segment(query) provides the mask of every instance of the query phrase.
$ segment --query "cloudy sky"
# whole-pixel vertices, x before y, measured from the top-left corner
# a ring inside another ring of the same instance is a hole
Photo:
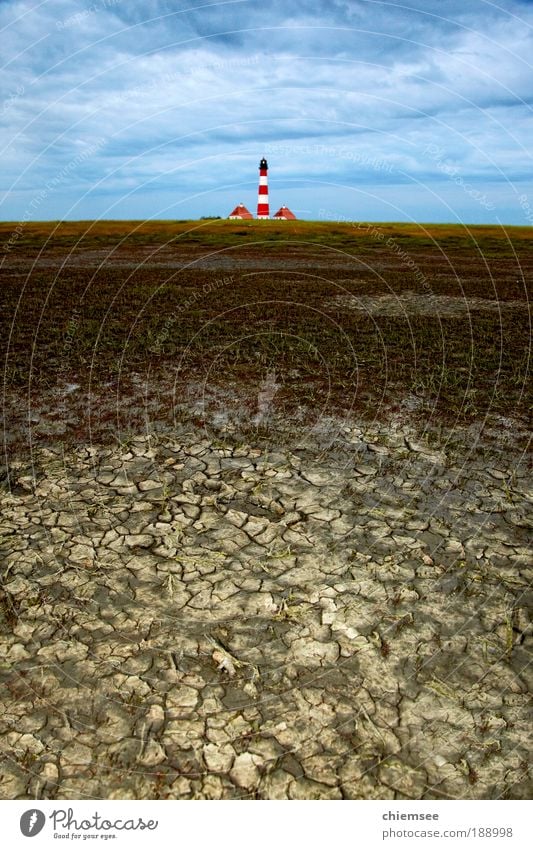
[[[195,218],[209,214],[226,216],[238,201],[255,211],[258,161],[268,157],[271,207],[287,204],[302,218],[533,223],[533,0],[224,0],[0,0],[0,184],[0,219],[9,220],[116,218]]]

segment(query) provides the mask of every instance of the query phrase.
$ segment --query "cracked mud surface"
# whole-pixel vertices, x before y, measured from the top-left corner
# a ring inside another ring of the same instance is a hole
[[[1,604],[2,746],[4,759],[0,795],[4,798],[215,798],[313,799],[526,798],[533,790],[527,768],[531,633],[528,615],[530,567],[531,494],[524,457],[508,443],[485,448],[463,434],[463,443],[429,442],[403,425],[369,426],[345,422],[326,446],[312,433],[274,445],[185,427],[151,436],[138,435],[119,447],[36,448],[32,464],[14,461],[1,491],[3,579]]]

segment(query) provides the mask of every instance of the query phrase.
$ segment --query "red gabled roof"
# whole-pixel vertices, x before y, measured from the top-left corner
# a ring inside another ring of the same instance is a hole
[[[247,208],[242,204],[237,205],[234,210],[230,213],[229,218],[233,217],[237,217],[247,219],[252,219],[253,217]]]
[[[296,216],[292,212],[287,206],[283,206],[275,213],[274,218],[290,220],[296,220]]]

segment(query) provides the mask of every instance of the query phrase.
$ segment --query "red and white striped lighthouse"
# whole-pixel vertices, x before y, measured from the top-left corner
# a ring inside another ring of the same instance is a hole
[[[268,166],[266,158],[262,158],[259,165],[259,182],[258,193],[257,216],[258,219],[268,219],[269,217],[268,175]]]

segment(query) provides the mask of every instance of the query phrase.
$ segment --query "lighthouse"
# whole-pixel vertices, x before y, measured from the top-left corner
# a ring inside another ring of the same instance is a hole
[[[268,175],[268,164],[266,159],[262,158],[259,165],[259,182],[258,193],[257,216],[258,219],[268,219],[269,217]]]

